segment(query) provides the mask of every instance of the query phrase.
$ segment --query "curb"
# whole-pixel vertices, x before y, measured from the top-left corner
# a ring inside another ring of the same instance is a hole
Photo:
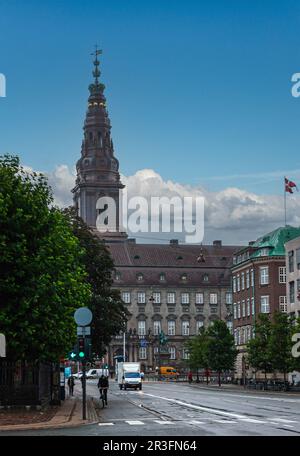
[[[69,428],[76,427],[84,425],[89,425],[96,424],[99,422],[94,420],[95,418],[97,414],[95,410],[94,404],[91,398],[87,402],[87,415],[89,415],[94,419],[89,421],[89,419],[83,420],[78,417],[73,417],[75,409],[79,402],[79,400],[76,400],[73,405],[70,413],[68,417],[60,422],[55,423],[50,421],[55,421],[56,415],[49,420],[49,421],[37,423],[27,424],[29,425],[24,424],[8,425],[0,426],[0,434],[4,431],[11,431],[34,430],[52,429]],[[93,410],[91,413],[91,408]]]

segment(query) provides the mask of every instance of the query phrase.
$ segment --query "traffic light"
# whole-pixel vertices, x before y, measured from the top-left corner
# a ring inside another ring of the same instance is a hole
[[[84,359],[86,355],[85,350],[85,338],[83,337],[79,337],[78,340],[78,356],[79,360],[83,360]]]
[[[159,335],[159,340],[160,344],[164,345],[165,344],[166,344],[168,340],[163,331],[161,331]]]

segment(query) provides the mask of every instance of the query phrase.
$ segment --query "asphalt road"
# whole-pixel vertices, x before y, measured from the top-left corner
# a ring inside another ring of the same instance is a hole
[[[277,393],[221,390],[180,383],[143,383],[143,391],[120,391],[114,381],[110,381],[110,388],[108,396],[108,407],[100,411],[99,423],[66,429],[6,432],[5,435],[43,435],[132,436],[137,435],[150,436],[300,436],[300,395]],[[89,380],[87,387],[88,395],[99,398],[95,380]]]

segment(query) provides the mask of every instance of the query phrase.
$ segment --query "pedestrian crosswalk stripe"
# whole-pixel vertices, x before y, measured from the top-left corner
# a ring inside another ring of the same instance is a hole
[[[141,421],[135,420],[137,421],[124,421],[130,425],[144,425],[145,423]]]
[[[189,422],[191,423],[189,424],[197,424],[195,425],[201,424],[201,425],[206,423],[197,420],[193,420]]]
[[[115,424],[113,423],[110,422],[106,423],[98,423],[99,426],[111,426]]]

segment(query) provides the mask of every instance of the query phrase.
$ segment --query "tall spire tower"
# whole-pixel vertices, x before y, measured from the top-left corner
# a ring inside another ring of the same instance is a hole
[[[80,217],[105,240],[112,241],[120,241],[126,239],[127,235],[120,230],[120,221],[119,217],[120,207],[119,193],[124,186],[120,180],[118,160],[114,156],[114,150],[111,135],[111,126],[106,107],[106,99],[104,95],[105,85],[99,81],[101,73],[99,67],[100,63],[98,57],[102,52],[96,45],[93,64],[94,64],[93,73],[94,81],[89,87],[88,107],[83,129],[84,133],[81,150],[81,157],[76,164],[77,174],[76,184],[72,191],[74,195],[74,204]]]

